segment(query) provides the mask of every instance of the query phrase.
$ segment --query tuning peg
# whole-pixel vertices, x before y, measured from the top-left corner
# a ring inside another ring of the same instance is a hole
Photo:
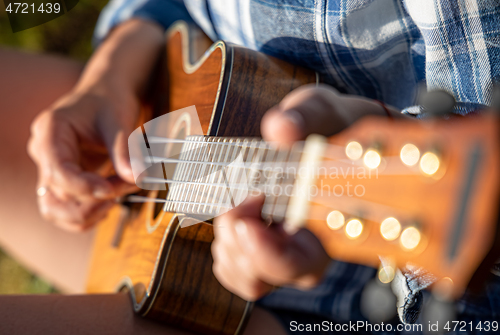
[[[446,115],[452,113],[455,105],[455,100],[453,96],[449,93],[443,90],[437,90],[423,93],[420,99],[420,104],[426,114],[437,117]]]
[[[390,287],[390,283],[383,283],[378,279],[374,279],[366,284],[361,296],[361,311],[366,318],[373,324],[388,321],[397,315],[397,309],[396,298]]]

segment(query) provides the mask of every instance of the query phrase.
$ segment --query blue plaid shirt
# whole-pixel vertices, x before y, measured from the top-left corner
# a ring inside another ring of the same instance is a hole
[[[176,20],[193,20],[213,39],[220,39],[248,47],[314,70],[321,74],[324,81],[343,92],[380,100],[413,114],[419,114],[420,108],[415,105],[418,87],[424,84],[430,89],[444,89],[453,94],[458,102],[455,112],[465,114],[490,103],[492,85],[500,79],[500,0],[494,0],[219,0],[112,0],[102,14],[95,31],[96,43],[102,40],[113,26],[132,17],[154,20],[166,28]],[[359,310],[360,295],[364,286],[375,274],[375,269],[335,261],[330,269],[323,284],[311,291],[305,292],[289,289],[282,289],[263,299],[261,303],[279,314],[283,320],[301,320],[305,322],[327,318],[339,323],[364,319]],[[466,299],[458,304],[462,320],[475,320],[479,318],[500,318],[500,283],[491,283],[481,305],[474,305]]]

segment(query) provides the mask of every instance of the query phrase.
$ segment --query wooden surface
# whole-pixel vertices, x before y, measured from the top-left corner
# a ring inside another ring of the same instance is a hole
[[[265,112],[280,102],[292,90],[306,84],[316,83],[316,74],[309,70],[297,67],[275,58],[241,47],[233,46],[234,58],[230,85],[226,97],[226,107],[220,118],[220,124],[218,128],[213,126],[210,134],[220,136],[253,136],[260,137],[260,122]]]

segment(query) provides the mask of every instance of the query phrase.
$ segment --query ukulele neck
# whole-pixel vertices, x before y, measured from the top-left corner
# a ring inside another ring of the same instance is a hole
[[[306,142],[300,142],[291,147],[279,147],[255,138],[231,138],[196,136],[188,136],[178,157],[175,171],[171,179],[166,179],[169,188],[165,210],[170,212],[183,213],[200,217],[213,218],[226,212],[243,202],[249,194],[265,194],[265,199],[262,211],[263,219],[278,222],[289,216],[293,225],[300,225],[305,219],[307,212],[307,186],[313,181],[314,173],[310,173],[321,155],[322,146],[320,137],[316,136]],[[163,159],[163,163],[170,162]]]

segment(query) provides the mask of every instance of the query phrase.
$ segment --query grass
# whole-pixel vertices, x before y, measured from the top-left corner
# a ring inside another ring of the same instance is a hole
[[[101,10],[107,2],[106,0],[80,0],[78,4],[70,11],[64,15],[42,25],[16,33],[12,33],[6,11],[2,2],[0,2],[0,45],[7,45],[33,51],[57,53],[77,59],[86,61],[92,52],[91,39],[95,23]]]
[[[0,1],[0,48],[7,46],[37,52],[46,52],[60,54],[76,59],[86,61],[92,52],[91,39],[96,20],[102,8],[107,2],[106,0],[80,0],[78,4],[68,13],[54,20],[42,25],[13,34],[4,7],[4,2]],[[57,291],[47,283],[32,274],[26,270],[14,260],[0,250],[0,294],[36,294],[53,293]]]
[[[0,294],[36,294],[55,293],[56,291],[50,284],[33,275],[25,269],[14,260],[0,250]]]

